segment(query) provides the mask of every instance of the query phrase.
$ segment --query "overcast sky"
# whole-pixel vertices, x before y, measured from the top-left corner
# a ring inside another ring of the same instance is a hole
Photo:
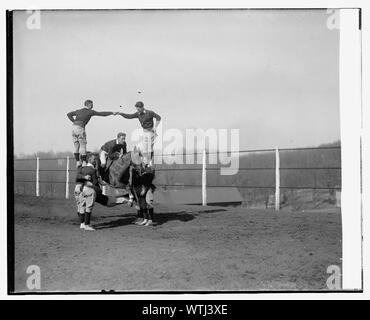
[[[326,28],[327,10],[229,11],[189,11],[45,11],[41,13],[41,30],[28,30],[26,23],[29,13],[16,11],[14,19],[14,145],[16,154],[50,150],[59,151],[74,150],[71,138],[71,123],[66,116],[67,112],[81,108],[85,99],[93,99],[97,111],[120,111],[119,105],[125,106],[125,112],[134,112],[134,102],[142,99],[147,107],[162,115],[164,129],[177,128],[183,130],[187,128],[240,128],[240,147],[244,149],[312,146],[340,139],[339,112],[339,31]],[[106,141],[112,139],[118,131],[130,132],[140,126],[138,120],[126,120],[121,117],[96,118],[87,125],[88,149],[98,149]]]

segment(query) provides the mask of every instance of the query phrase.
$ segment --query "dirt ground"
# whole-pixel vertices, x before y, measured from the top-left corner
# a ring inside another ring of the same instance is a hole
[[[205,207],[196,206],[156,207],[156,217],[157,225],[153,227],[141,227],[132,224],[135,214],[135,209],[123,206],[107,208],[97,204],[93,216],[93,223],[98,230],[94,232],[80,230],[73,200],[48,199],[29,196],[15,196],[15,292],[29,292],[26,285],[27,277],[26,268],[31,265],[39,265],[41,272],[41,291],[91,291],[112,290],[129,292],[150,291],[224,291],[279,290],[326,290],[327,267],[331,265],[341,265],[341,217],[339,209],[298,212],[291,212],[237,208]]]

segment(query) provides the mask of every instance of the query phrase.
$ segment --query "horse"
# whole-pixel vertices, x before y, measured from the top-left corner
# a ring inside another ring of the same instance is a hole
[[[129,185],[130,179],[130,166],[133,164],[139,164],[142,162],[140,153],[136,147],[134,147],[134,150],[123,155],[117,152],[114,158],[107,162],[107,169],[101,167],[99,160],[98,166],[101,178],[104,182],[109,184],[115,188],[125,188]]]
[[[137,220],[148,220],[152,221],[154,212],[153,203],[153,195],[155,188],[153,181],[155,177],[155,169],[151,166],[144,163],[142,153],[138,148],[134,147],[133,151],[122,155],[117,154],[117,156],[108,167],[108,172],[105,173],[105,181],[109,183],[112,187],[125,189],[132,194],[136,203],[137,215]]]

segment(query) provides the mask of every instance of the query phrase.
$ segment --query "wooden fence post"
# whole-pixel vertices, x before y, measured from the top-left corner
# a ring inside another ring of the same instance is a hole
[[[275,209],[276,211],[280,210],[280,163],[279,150],[277,146],[276,148],[275,155],[276,159],[275,178]]]
[[[67,156],[66,169],[66,189],[65,198],[68,199],[69,199],[69,173],[70,161],[69,156]]]
[[[40,160],[38,156],[36,159],[36,196],[38,197],[40,196],[39,183],[39,178],[40,164]]]
[[[206,150],[203,150],[203,154],[202,171],[202,205],[205,206],[207,205],[207,182],[206,165],[207,160],[206,155]]]

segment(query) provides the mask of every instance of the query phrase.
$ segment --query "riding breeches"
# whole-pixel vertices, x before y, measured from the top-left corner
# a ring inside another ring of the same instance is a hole
[[[85,212],[85,200],[82,193],[82,188],[83,188],[82,184],[77,184],[74,191],[75,201],[76,199],[77,212],[80,214],[84,214]]]
[[[105,166],[106,165],[106,161],[107,159],[108,153],[103,150],[100,150],[100,162],[102,166]]]
[[[72,140],[75,146],[76,152],[78,151],[83,155],[87,154],[86,153],[86,147],[87,143],[86,134],[85,128],[82,127],[77,125],[72,125]]]
[[[154,151],[154,145],[156,137],[156,134],[151,130],[146,130],[144,129],[142,133],[141,140],[139,146],[139,148],[142,153],[144,157],[144,162],[150,163],[149,162],[151,158],[152,160],[153,149]]]
[[[153,208],[154,197],[153,193],[151,189],[150,188],[146,194],[146,202],[148,209]]]
[[[91,213],[95,203],[96,197],[96,192],[93,188],[86,186],[84,186],[82,192],[85,204],[85,210],[87,213]]]

